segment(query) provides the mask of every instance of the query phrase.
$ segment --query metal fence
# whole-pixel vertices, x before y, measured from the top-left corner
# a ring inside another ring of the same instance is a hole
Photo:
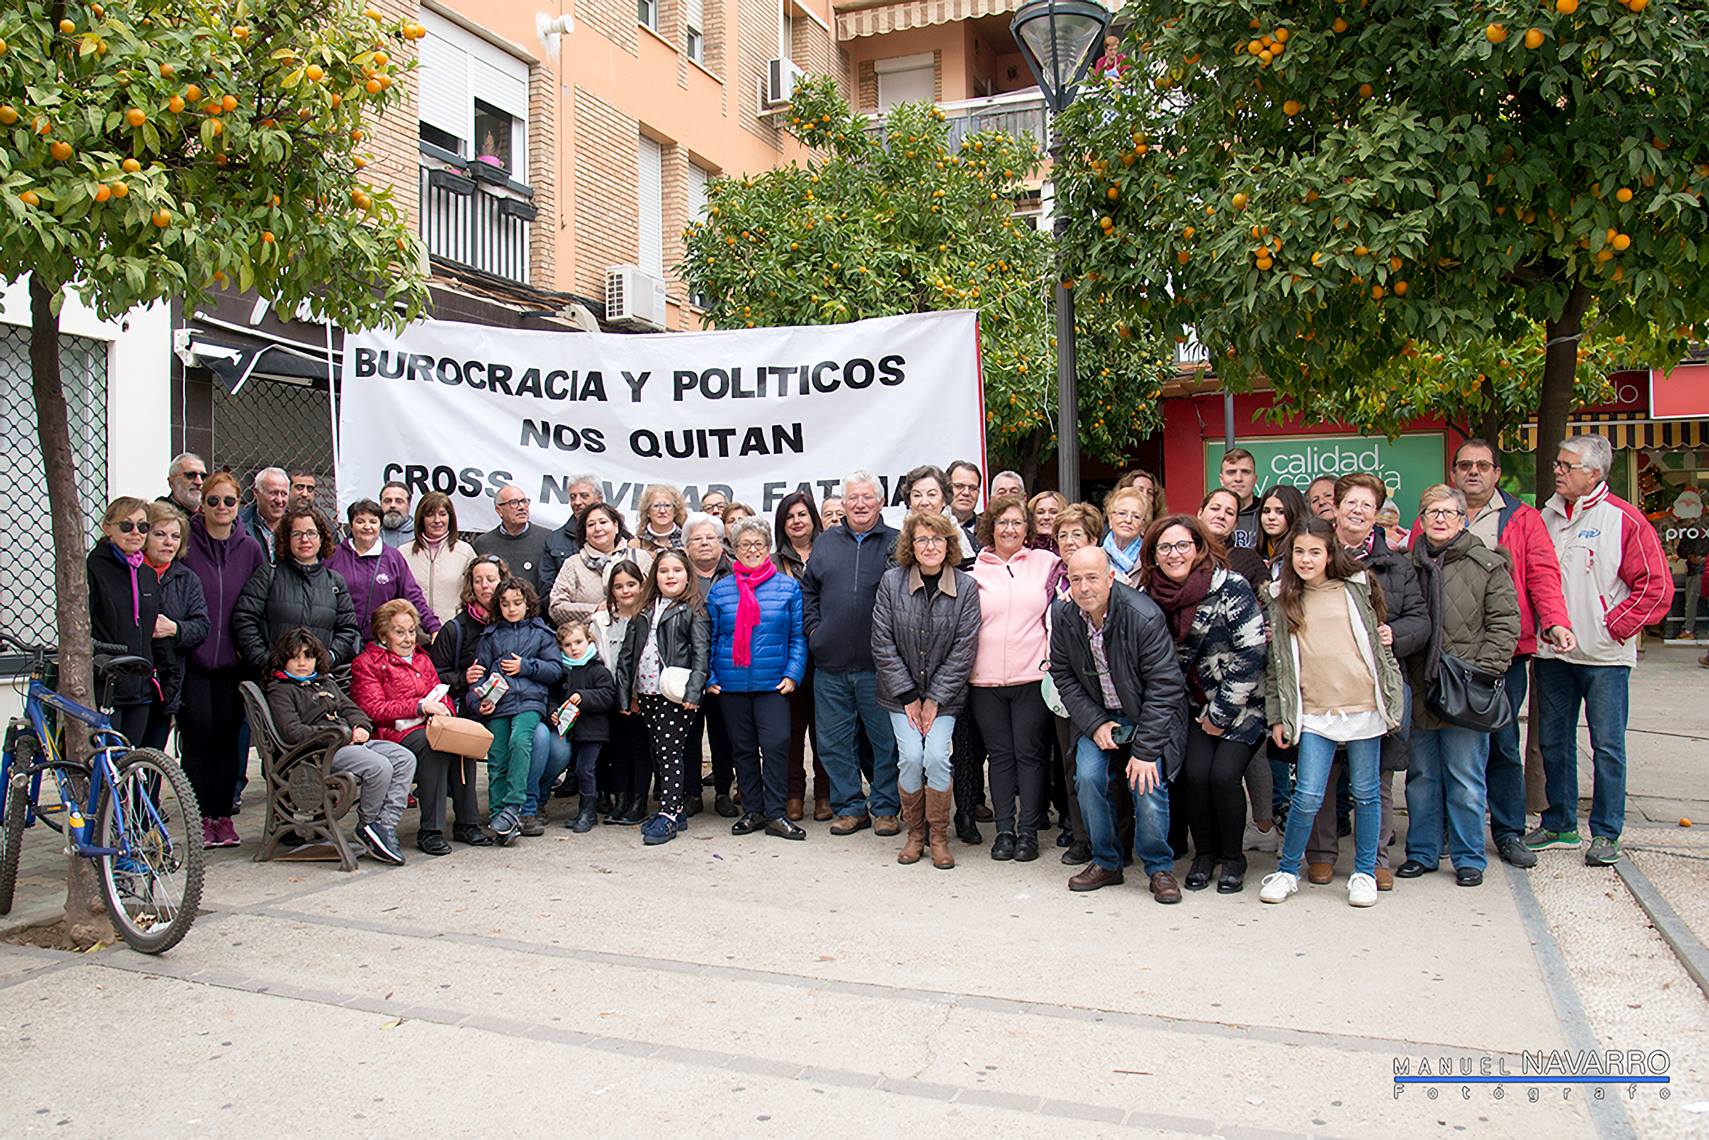
[[[28,328],[0,324],[0,464],[0,576],[0,623],[24,641],[56,642],[53,537],[32,391]],[[80,517],[72,522],[83,530],[83,545],[92,547],[108,497],[107,377],[109,348],[104,341],[61,335],[61,371],[81,503]],[[151,498],[154,488],[123,488],[123,492]]]
[[[212,468],[228,468],[239,476],[247,500],[254,472],[269,466],[315,472],[317,484],[317,506],[331,518],[336,516],[336,490],[334,482],[332,436],[326,381],[294,382],[257,376],[250,379],[234,397],[216,381],[212,401]]]

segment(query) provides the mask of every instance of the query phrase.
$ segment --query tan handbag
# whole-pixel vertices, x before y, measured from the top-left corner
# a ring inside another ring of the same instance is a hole
[[[467,718],[443,715],[430,717],[427,722],[426,733],[429,746],[438,751],[473,759],[486,759],[493,742],[493,735],[489,729],[477,721]]]

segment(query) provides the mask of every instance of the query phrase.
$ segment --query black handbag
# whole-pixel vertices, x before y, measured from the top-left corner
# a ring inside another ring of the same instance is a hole
[[[1505,687],[1505,675],[1484,672],[1457,656],[1444,652],[1440,657],[1426,695],[1426,707],[1438,717],[1457,726],[1484,732],[1492,732],[1505,726],[1514,716]]]

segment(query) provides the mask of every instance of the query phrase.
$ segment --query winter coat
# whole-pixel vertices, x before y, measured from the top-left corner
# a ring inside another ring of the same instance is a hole
[[[461,609],[441,630],[429,649],[429,655],[437,671],[440,681],[449,686],[448,697],[454,709],[460,707],[468,690],[467,669],[474,663],[480,639],[491,623],[475,619],[466,609]]]
[[[155,571],[144,562],[136,569],[136,590],[133,597],[131,571],[116,548],[108,539],[101,539],[87,557],[86,564],[91,614],[91,637],[95,641],[123,647],[124,653],[156,663],[153,632],[160,605],[160,587]],[[114,706],[149,705],[161,697],[153,675],[126,674],[115,677],[111,690],[111,701]]]
[[[323,674],[311,680],[297,680],[275,675],[266,680],[265,697],[281,742],[287,748],[297,745],[324,728],[364,729],[373,734],[373,723],[363,710],[329,677]]]
[[[559,624],[569,621],[588,618],[604,604],[607,585],[612,567],[625,560],[634,560],[644,574],[650,569],[652,555],[645,551],[619,548],[596,570],[590,562],[600,556],[590,547],[584,546],[560,564],[557,578],[550,591],[548,607],[553,622]]]
[[[1257,743],[1268,729],[1264,716],[1264,679],[1269,651],[1265,614],[1252,584],[1239,574],[1220,568],[1213,571],[1209,593],[1197,604],[1187,636],[1176,644],[1183,673],[1189,680],[1189,707],[1194,721],[1206,715],[1211,724],[1223,729],[1223,738],[1240,743]]]
[[[680,602],[669,605],[660,621],[657,642],[661,668],[687,668],[690,677],[685,687],[684,704],[700,705],[710,672],[710,622],[704,611]],[[619,708],[629,709],[634,704],[636,672],[651,629],[653,605],[646,605],[628,624],[616,672]]]
[[[381,534],[381,540],[386,546],[402,550],[406,550],[413,543],[415,535],[414,519],[406,517],[402,524],[395,528],[382,525]]]
[[[521,657],[521,669],[514,675],[504,674],[509,687],[490,715],[494,717],[509,717],[532,711],[544,717],[550,712],[549,701],[552,686],[562,679],[561,654],[552,631],[539,617],[519,622],[495,621],[483,632],[476,649],[475,662],[483,666],[488,674],[501,673],[500,662],[514,655]],[[479,706],[472,693],[465,700],[470,707]]]
[[[1242,547],[1233,547],[1225,550],[1230,570],[1244,579],[1256,591],[1258,587],[1271,580],[1271,574],[1262,556],[1254,549]]]
[[[353,660],[362,643],[348,586],[340,575],[322,563],[306,565],[291,561],[258,570],[245,586],[233,611],[232,630],[243,660],[258,672],[266,668],[272,643],[292,628],[306,627],[320,639],[337,667]]]
[[[367,554],[358,554],[351,539],[342,541],[327,560],[327,566],[341,575],[349,588],[360,635],[364,645],[372,638],[372,614],[385,602],[398,599],[408,600],[416,607],[422,629],[431,634],[439,630],[440,620],[428,605],[402,552],[378,541]]]
[[[573,694],[581,694],[580,713],[570,730],[569,739],[574,743],[602,743],[610,740],[610,717],[617,705],[617,686],[614,676],[596,652],[591,661],[582,665],[564,665],[565,677],[552,691],[551,706],[554,712]]]
[[[1566,604],[1578,645],[1572,653],[1562,653],[1541,642],[1537,646],[1538,657],[1557,658],[1574,664],[1635,666],[1638,632],[1669,614],[1675,591],[1671,572],[1654,527],[1637,508],[1610,493],[1605,483],[1569,506],[1558,493],[1540,511],[1556,552]]]
[[[366,646],[354,661],[351,676],[351,695],[355,703],[372,720],[374,736],[398,743],[411,732],[425,724],[420,702],[442,683],[427,651],[419,648],[407,659],[376,642]],[[451,698],[446,698],[447,707],[454,707]]]
[[[1555,626],[1571,627],[1554,547],[1541,514],[1533,507],[1517,499],[1502,496],[1498,510],[1497,539],[1499,548],[1507,557],[1509,571],[1515,587],[1521,625],[1515,656],[1535,655],[1539,633]],[[1412,526],[1412,549],[1422,540],[1422,521],[1421,517]]]
[[[813,554],[800,580],[803,593],[804,625],[815,668],[834,672],[869,671],[874,668],[871,652],[871,627],[873,600],[880,579],[893,562],[894,545],[900,533],[880,521],[871,529],[858,536],[843,523],[824,532],[815,542]]]
[[[1120,713],[1133,723],[1135,731],[1129,746],[1132,759],[1159,763],[1165,779],[1173,779],[1183,765],[1188,715],[1186,685],[1166,618],[1153,600],[1119,582],[1112,587],[1103,627],[1103,637],[1110,676],[1120,704]],[[1050,674],[1076,733],[1091,738],[1101,725],[1116,719],[1104,702],[1084,613],[1071,598],[1055,602],[1052,612]]]
[[[980,590],[972,574],[945,566],[936,588],[928,590],[917,566],[893,568],[885,573],[876,593],[872,623],[872,653],[876,670],[876,696],[879,706],[898,713],[908,704],[921,699],[936,701],[940,714],[959,714],[964,707],[978,643],[981,620]]]
[[[803,577],[808,562],[785,540],[771,558],[780,571],[797,580]]]
[[[1282,724],[1287,747],[1299,744],[1302,705],[1299,650],[1296,636],[1280,606],[1280,582],[1267,583],[1261,594],[1267,608],[1271,634],[1271,644],[1264,691],[1265,720],[1268,725]],[[1375,689],[1377,707],[1392,735],[1402,724],[1404,696],[1401,668],[1393,651],[1381,643],[1367,572],[1361,572],[1343,580],[1354,636],[1371,674],[1377,681]],[[1392,770],[1385,755],[1384,770]]]
[[[1483,672],[1503,675],[1512,661],[1520,627],[1517,599],[1505,554],[1489,549],[1468,530],[1463,530],[1445,547],[1440,574],[1428,556],[1427,539],[1420,537],[1409,550],[1431,613],[1433,632],[1431,647],[1408,662],[1413,701],[1413,728],[1430,730],[1446,726],[1425,704],[1433,668],[1441,653],[1450,653]]]
[[[264,562],[269,565],[275,564],[276,548],[276,534],[274,528],[268,526],[259,519],[256,504],[252,502],[240,511],[237,520],[236,529],[246,533],[256,541],[261,550]]]
[[[746,666],[735,665],[733,654],[740,590],[734,574],[729,574],[712,584],[706,600],[710,627],[709,684],[729,692],[756,693],[775,691],[779,683],[786,677],[799,686],[804,680],[807,664],[807,648],[803,626],[801,589],[794,579],[776,571],[754,591],[759,605],[759,620],[750,635],[750,663]]]
[[[1006,561],[991,548],[978,554],[971,574],[977,584],[980,597],[981,628],[970,681],[975,687],[994,687],[1042,681],[1049,653],[1049,631],[1045,618],[1053,597],[1052,583],[1061,559],[1049,551],[1024,547]]]
[[[478,555],[497,555],[504,560],[512,575],[529,581],[535,585],[537,596],[544,597],[550,593],[559,571],[558,560],[548,547],[548,529],[530,522],[520,535],[511,535],[499,526],[478,536],[472,544]]]
[[[1412,563],[1405,552],[1390,550],[1381,528],[1373,531],[1371,553],[1356,558],[1371,571],[1381,589],[1385,604],[1386,619],[1393,636],[1392,652],[1396,660],[1404,660],[1427,649],[1431,630],[1429,612]]]
[[[230,536],[222,541],[209,535],[203,518],[198,515],[191,519],[182,562],[199,579],[208,613],[209,625],[207,636],[191,653],[190,660],[199,669],[211,672],[235,667],[242,660],[232,629],[232,619],[240,594],[252,576],[268,562],[256,540],[240,525],[234,527]]]
[[[177,624],[177,631],[172,637],[155,639],[155,656],[164,711],[175,714],[180,708],[184,671],[191,652],[207,638],[211,624],[200,578],[179,560],[169,565],[160,580],[160,612]]]
[[[581,549],[583,542],[576,517],[572,515],[562,526],[548,532],[546,539],[547,553],[561,574],[563,563]]]
[[[421,612],[424,619],[430,611],[437,620],[439,628],[451,621],[459,609],[461,592],[468,567],[478,556],[474,548],[466,542],[447,536],[436,551],[424,542],[418,551],[413,539],[398,548],[426,603],[426,609]]]

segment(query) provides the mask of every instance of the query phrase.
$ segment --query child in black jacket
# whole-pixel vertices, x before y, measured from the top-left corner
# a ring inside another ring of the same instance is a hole
[[[558,627],[557,640],[566,679],[553,691],[553,710],[548,721],[537,728],[525,815],[534,817],[536,826],[543,826],[546,804],[555,783],[575,760],[574,780],[580,795],[579,811],[564,825],[577,833],[587,833],[596,823],[596,769],[601,749],[610,737],[609,717],[616,704],[616,682],[600,657],[587,622],[574,619]]]

